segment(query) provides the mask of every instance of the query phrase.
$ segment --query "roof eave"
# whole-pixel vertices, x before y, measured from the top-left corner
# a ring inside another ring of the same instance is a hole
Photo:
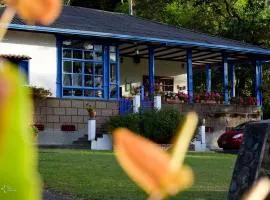
[[[138,41],[151,42],[156,43],[160,43],[170,45],[188,46],[193,47],[200,47],[214,49],[219,49],[225,51],[231,51],[248,53],[264,55],[269,55],[270,57],[270,50],[261,50],[250,48],[238,47],[230,45],[219,45],[199,42],[191,41],[172,40],[166,39],[147,37],[135,36],[120,34],[108,33],[100,32],[88,31],[84,31],[68,29],[55,28],[49,27],[36,26],[26,25],[14,24],[10,24],[8,29],[21,30],[50,33],[59,34],[64,34],[77,35],[108,38],[121,39],[125,40]]]

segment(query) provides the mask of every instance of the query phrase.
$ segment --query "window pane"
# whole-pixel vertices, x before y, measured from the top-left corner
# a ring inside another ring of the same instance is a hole
[[[88,75],[85,75],[84,80],[85,83],[84,84],[85,87],[93,87],[93,77]]]
[[[103,78],[101,77],[97,77],[96,75],[95,80],[95,87],[100,88],[98,87],[103,87]]]
[[[64,61],[64,65],[63,63],[64,67],[64,70],[62,70],[66,73],[72,73],[72,62],[68,61]]]
[[[110,53],[110,62],[116,62],[116,53]]]
[[[94,45],[94,49],[95,51],[99,51],[102,52],[102,45]]]
[[[78,50],[73,50],[73,58],[78,59],[82,59],[82,51]]]
[[[63,85],[66,86],[72,86],[72,75],[70,74],[64,74],[63,79]]]
[[[63,52],[63,57],[66,58],[72,58],[72,51],[69,49],[64,49]]]
[[[85,62],[85,71],[84,69],[85,72],[83,73],[88,74],[93,74],[93,63],[89,62]]]
[[[82,73],[82,63],[80,62],[73,62],[73,73]]]
[[[95,97],[102,98],[103,96],[103,91],[102,90],[98,90],[96,91],[95,92]]]
[[[72,89],[63,89],[63,96],[72,96]]]
[[[110,46],[110,52],[116,52],[116,47],[112,46]]]
[[[95,75],[103,75],[103,65],[101,64],[96,64],[95,67]]]
[[[95,92],[93,91],[95,90],[84,90],[84,96],[90,97],[94,97]]]
[[[101,52],[95,52],[95,60],[98,61],[102,61],[103,59],[103,53]]]
[[[117,98],[117,89],[116,85],[111,85],[110,88],[110,98]]]
[[[94,58],[93,53],[94,52],[89,51],[85,51],[84,54],[84,59],[89,60],[93,60],[93,56]]]
[[[82,89],[74,89],[74,96],[82,96],[83,94],[83,93]]]
[[[73,74],[73,86],[82,86],[82,75],[80,74]]]
[[[85,48],[83,49],[90,50],[94,49],[94,46],[89,42],[84,42],[83,47]]]
[[[112,83],[116,83],[116,77],[117,69],[117,65],[115,64],[110,64],[110,82]]]

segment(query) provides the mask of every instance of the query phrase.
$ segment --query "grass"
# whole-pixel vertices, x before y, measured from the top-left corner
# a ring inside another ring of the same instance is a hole
[[[99,152],[72,150],[42,150],[40,153],[40,172],[43,178],[46,187],[58,192],[70,194],[82,199],[99,200],[145,200],[147,196],[127,177],[119,166],[114,157],[113,153],[109,152]],[[195,173],[196,179],[196,184],[189,190],[171,199],[179,199],[201,200],[208,199],[206,200],[226,199],[229,185],[236,156],[228,154],[206,153],[189,153],[186,159],[186,163],[192,167]]]

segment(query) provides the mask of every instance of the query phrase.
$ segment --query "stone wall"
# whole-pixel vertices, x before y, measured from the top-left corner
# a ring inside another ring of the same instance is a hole
[[[117,101],[85,100],[55,99],[57,98],[48,98],[44,100],[35,100],[35,108],[34,123],[38,125],[44,126],[44,131],[41,131],[39,135],[39,144],[44,145],[57,145],[72,144],[73,141],[86,134],[87,134],[88,113],[86,109],[86,104],[90,104],[94,108],[96,109],[97,114],[96,118],[97,126],[97,133],[104,131],[106,123],[110,116],[118,115],[119,114]],[[64,125],[70,125],[75,126],[75,131],[61,131],[61,127]]]
[[[206,136],[207,148],[214,149],[218,148],[217,141],[218,137],[231,127],[234,127],[240,124],[248,121],[259,120],[261,119],[260,113],[257,106],[235,105],[208,104],[195,104],[191,105],[185,104],[163,104],[162,107],[173,108],[179,111],[184,114],[190,111],[195,111],[200,115],[200,119],[206,119]]]

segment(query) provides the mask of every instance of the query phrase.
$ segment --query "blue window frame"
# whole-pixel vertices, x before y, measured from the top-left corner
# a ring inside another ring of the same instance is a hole
[[[114,76],[116,75],[118,70],[118,60],[117,47],[113,46],[108,47],[104,45],[94,44],[80,40],[74,40],[70,41],[64,41],[62,47],[62,68],[61,72],[62,82],[62,97],[68,97],[98,99],[114,99],[118,98],[119,94],[119,86],[118,75]],[[105,55],[109,48],[109,56]],[[107,76],[110,71],[110,77]]]

